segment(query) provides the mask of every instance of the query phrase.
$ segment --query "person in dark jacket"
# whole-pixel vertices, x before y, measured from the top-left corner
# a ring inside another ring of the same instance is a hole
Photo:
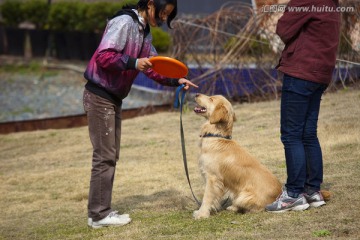
[[[149,58],[158,54],[152,44],[152,38],[149,27],[158,27],[165,21],[170,29],[170,24],[177,14],[177,0],[139,0],[136,6],[131,7],[127,6],[109,20],[100,43],[87,66],[84,76],[87,81],[84,92],[83,101],[84,109],[87,115],[90,140],[93,147],[92,165],[88,203],[88,225],[93,228],[100,228],[106,226],[120,226],[130,223],[131,219],[128,214],[120,214],[112,209],[111,205],[113,184],[116,164],[119,158],[121,127],[121,111],[122,101],[128,94],[135,78],[141,72],[160,84],[174,87],[184,84],[184,90],[197,86],[185,78],[175,79],[165,77],[153,71]]]
[[[317,135],[317,125],[322,95],[331,81],[336,61],[337,48],[339,43],[340,21],[340,14],[337,10],[339,5],[338,0],[290,0],[283,15],[278,21],[276,32],[285,44],[277,69],[284,74],[283,79],[281,102],[281,140],[284,146],[287,171],[287,180],[282,192],[275,202],[265,207],[268,212],[283,212],[291,210],[306,210],[309,206],[318,207],[325,204],[320,188],[323,178],[323,163],[321,147]]]

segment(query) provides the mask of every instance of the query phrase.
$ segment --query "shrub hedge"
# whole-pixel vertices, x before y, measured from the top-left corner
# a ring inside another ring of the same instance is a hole
[[[67,0],[54,2],[49,5],[47,0],[5,0],[0,6],[0,12],[2,17],[3,25],[6,27],[10,27],[14,28],[18,27],[21,22],[30,22],[39,30],[46,30],[66,32],[73,31],[92,33],[101,33],[104,29],[106,25],[107,19],[113,15],[126,4],[136,4],[138,0],[125,0],[113,2],[108,2],[104,1],[91,3],[79,1],[73,1]],[[167,51],[171,43],[170,36],[168,33],[159,28],[153,28],[152,32],[154,39],[154,46],[161,52]]]

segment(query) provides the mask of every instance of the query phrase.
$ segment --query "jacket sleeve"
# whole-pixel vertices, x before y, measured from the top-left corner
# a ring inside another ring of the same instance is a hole
[[[144,74],[149,78],[157,82],[162,85],[167,86],[174,86],[172,87],[180,86],[179,82],[178,84],[179,79],[175,78],[168,78],[159,74],[152,69],[148,69]]]
[[[116,71],[120,71],[135,68],[135,59],[126,54],[123,53],[123,49],[124,49],[127,42],[127,38],[130,34],[131,28],[133,21],[131,17],[126,15],[124,15],[113,19],[109,21],[99,47],[98,52],[96,58],[96,63],[102,68],[109,70]]]
[[[277,34],[285,44],[287,43],[297,36],[303,27],[311,18],[311,10],[313,1],[307,0],[290,0],[287,6],[283,15],[278,21],[276,29]]]

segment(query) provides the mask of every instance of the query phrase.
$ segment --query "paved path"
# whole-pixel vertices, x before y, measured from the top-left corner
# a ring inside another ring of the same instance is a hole
[[[69,71],[59,71],[55,74],[51,75],[51,73],[37,74],[36,75],[7,73],[1,70],[0,71],[0,107],[0,122],[5,122],[47,118],[83,114],[82,98],[83,88],[85,81],[80,73]],[[131,92],[122,105],[124,109],[137,108],[152,105],[159,105],[171,103],[173,96],[172,92],[165,94],[160,94],[156,91],[149,91],[140,87],[134,86]]]

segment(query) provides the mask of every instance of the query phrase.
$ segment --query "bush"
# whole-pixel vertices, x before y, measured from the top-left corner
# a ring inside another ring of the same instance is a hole
[[[341,57],[342,56],[346,56],[348,54],[353,52],[354,51],[352,45],[352,41],[349,35],[349,34],[344,31],[342,31],[340,37],[338,51]]]
[[[35,24],[36,28],[41,29],[42,29],[46,28],[47,20],[49,12],[50,7],[46,0],[29,0],[21,4],[21,9],[19,9],[23,12],[24,20],[28,21],[34,24]]]
[[[87,3],[75,1],[73,2],[68,1],[62,2],[57,2],[52,4],[50,10],[48,20],[51,29],[55,30],[68,31],[74,31],[74,30],[86,32],[102,32],[106,25],[108,18],[112,16],[126,4],[134,4],[138,1],[130,0],[118,2],[101,2]]]
[[[87,5],[84,9],[83,15],[86,20],[82,21],[79,23],[79,27],[82,31],[89,32],[98,32],[103,29],[103,28],[106,24],[106,17],[104,13],[109,5],[105,5],[101,2],[96,2],[91,4],[87,4]]]
[[[83,3],[75,2],[57,2],[52,4],[50,10],[48,18],[48,22],[50,29],[60,31],[71,31],[76,30],[77,26],[78,25],[80,21],[86,21],[86,19],[82,18],[79,16],[80,10],[79,10],[81,6],[79,5]]]
[[[167,52],[171,44],[171,38],[169,34],[161,29],[162,28],[152,28],[151,31],[153,38],[153,45],[158,52]]]
[[[3,18],[4,22],[5,25],[9,27],[18,27],[19,24],[25,20],[25,18],[23,12],[22,13],[21,8],[22,2],[18,0],[6,0],[1,6],[0,11],[1,9],[1,14]]]
[[[267,54],[272,53],[271,47],[269,41],[265,39],[258,35],[249,36],[250,39],[244,47],[242,52],[246,55],[253,56],[262,56]],[[225,44],[223,49],[227,52],[231,50],[240,40],[236,37],[231,37]]]
[[[135,0],[126,0],[128,1],[114,2],[97,2],[89,4],[86,10],[84,17],[87,21],[83,21],[81,28],[82,30],[87,31],[92,31],[98,33],[103,31],[106,25],[107,21],[107,19],[111,17],[125,5],[128,4],[135,4],[138,2]]]
[[[86,20],[81,22],[81,24],[80,28],[82,31],[93,32],[102,32],[104,29],[106,25],[107,21],[107,19],[113,15],[122,7],[122,3],[114,3],[94,2],[96,3],[87,4],[87,7],[85,8],[84,17]]]

